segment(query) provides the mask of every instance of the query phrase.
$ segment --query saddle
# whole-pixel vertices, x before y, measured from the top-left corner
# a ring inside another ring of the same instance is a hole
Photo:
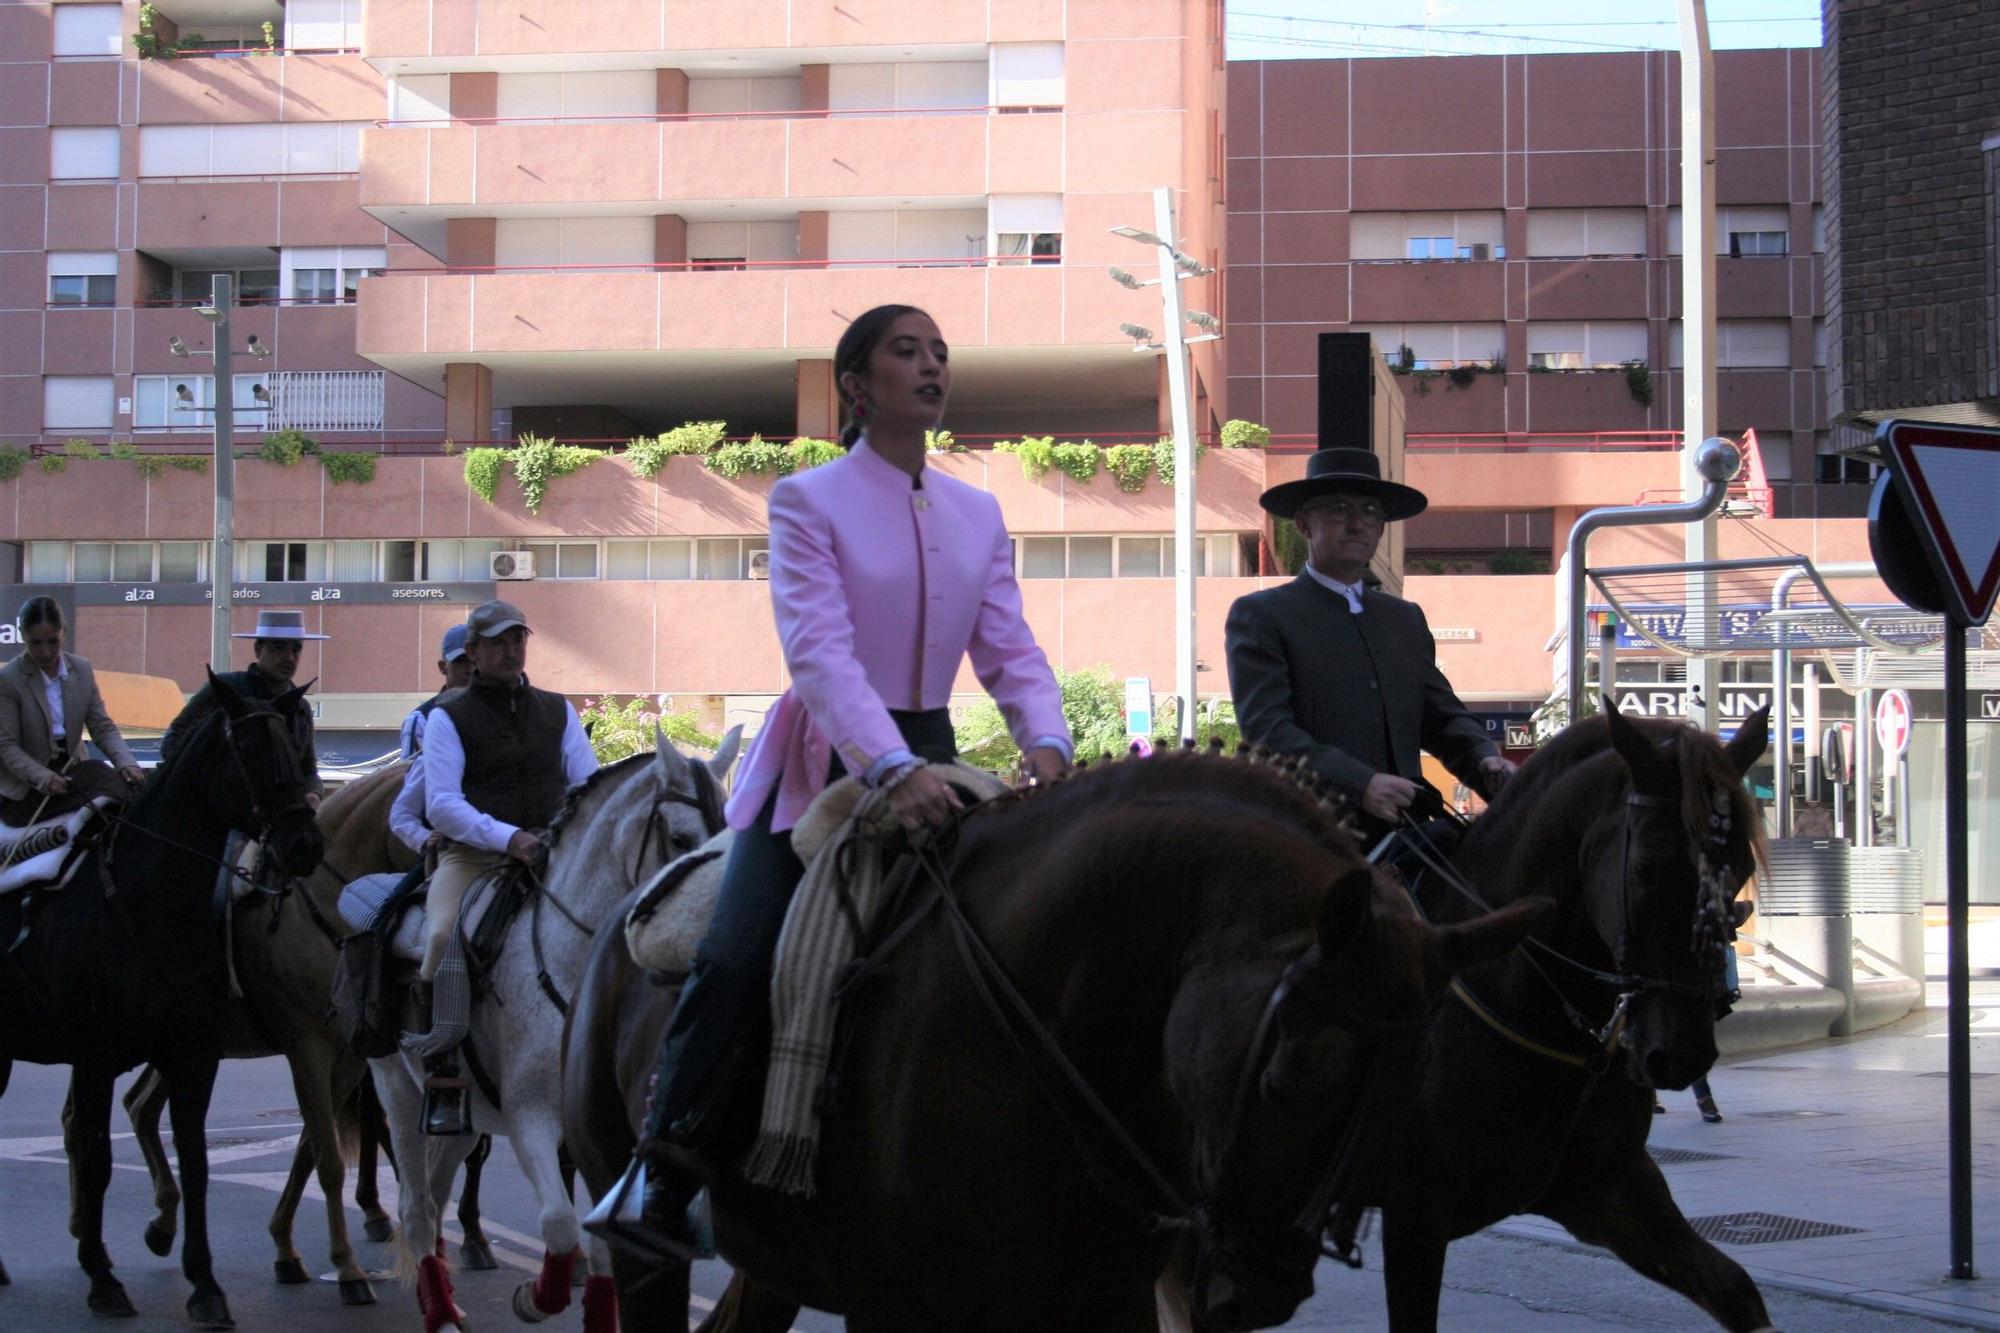
[[[400,872],[385,872],[361,877],[344,886],[337,903],[342,920],[352,931],[373,933],[381,940],[386,960],[420,965],[428,936],[425,886],[420,886],[395,907],[390,917],[382,915],[393,891],[405,878]],[[476,938],[481,924],[498,897],[492,892],[469,893],[460,911],[460,930],[469,938]]]
[[[98,822],[98,813],[113,803],[111,796],[99,795],[77,807],[23,826],[0,822],[0,896],[32,889],[48,891],[64,888],[74,876],[88,847],[95,841],[91,825]]]

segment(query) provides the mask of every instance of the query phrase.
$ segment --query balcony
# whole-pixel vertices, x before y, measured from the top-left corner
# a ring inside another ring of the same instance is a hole
[[[614,118],[583,124],[541,120],[384,124],[362,131],[362,206],[390,219],[404,209],[442,217],[476,208],[484,215],[594,203],[689,204],[736,200],[895,199],[921,180],[925,196],[984,196],[988,191],[989,139],[1000,139],[1009,190],[1060,192],[1060,116],[992,117],[960,109],[946,114],[898,113],[877,118],[789,112],[719,118],[686,116]],[[1024,131],[1013,122],[1048,122]],[[1005,121],[997,136],[988,127]]]
[[[243,59],[201,58],[152,59],[139,62],[139,125],[324,121],[372,121],[380,115],[385,95],[383,78],[355,55],[332,53],[298,54],[279,60],[253,57],[286,53],[278,50]]]

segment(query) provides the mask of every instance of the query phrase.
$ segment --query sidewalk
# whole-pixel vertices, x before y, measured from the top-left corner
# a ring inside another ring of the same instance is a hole
[[[1950,1281],[1944,986],[1936,981],[1928,987],[1928,1007],[1874,1033],[1724,1059],[1710,1077],[1724,1123],[1703,1124],[1688,1093],[1662,1095],[1668,1113],[1655,1118],[1650,1144],[1684,1213],[1763,1284],[1984,1328],[2000,1329],[2000,1147],[1994,1124],[2000,1106],[2000,981],[1983,978],[1975,955],[1972,1014],[1975,1263],[1980,1279]],[[1565,1230],[1541,1219],[1523,1217],[1495,1227],[1499,1233],[1575,1246]]]

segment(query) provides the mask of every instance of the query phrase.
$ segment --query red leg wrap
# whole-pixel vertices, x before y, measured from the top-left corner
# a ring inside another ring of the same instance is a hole
[[[450,1324],[462,1325],[466,1318],[465,1313],[455,1304],[450,1281],[444,1261],[436,1256],[429,1256],[419,1261],[416,1288],[417,1297],[424,1321],[425,1333],[435,1333]]]
[[[584,1319],[583,1333],[618,1333],[617,1291],[614,1277],[600,1275],[591,1275],[586,1278],[583,1297]]]
[[[559,1255],[545,1251],[542,1267],[533,1285],[532,1300],[536,1309],[545,1315],[553,1315],[566,1309],[570,1301],[572,1272],[577,1253],[573,1250]]]

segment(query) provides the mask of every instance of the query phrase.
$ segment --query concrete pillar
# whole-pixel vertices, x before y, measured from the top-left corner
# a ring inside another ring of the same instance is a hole
[[[465,72],[450,74],[450,108],[453,118],[469,120],[491,119],[497,116],[497,72]]]
[[[448,218],[446,225],[446,264],[455,267],[490,267],[496,263],[497,220],[492,218]]]
[[[684,71],[670,68],[661,68],[656,71],[656,114],[662,117],[684,117],[688,111],[688,78]]]
[[[795,380],[796,398],[796,432],[797,436],[827,439],[837,438],[840,428],[840,406],[831,359],[801,359],[796,364]]]
[[[801,66],[800,109],[802,113],[825,112],[830,108],[830,67],[825,64],[809,64]]]
[[[804,261],[822,261],[830,258],[829,243],[829,214],[824,211],[802,211],[799,216],[798,227],[798,257]]]
[[[672,214],[662,214],[655,217],[655,263],[685,265],[688,259],[687,238],[687,224],[683,216]]]
[[[490,368],[478,363],[450,363],[445,366],[445,437],[464,444],[488,439],[492,429],[492,396]]]

